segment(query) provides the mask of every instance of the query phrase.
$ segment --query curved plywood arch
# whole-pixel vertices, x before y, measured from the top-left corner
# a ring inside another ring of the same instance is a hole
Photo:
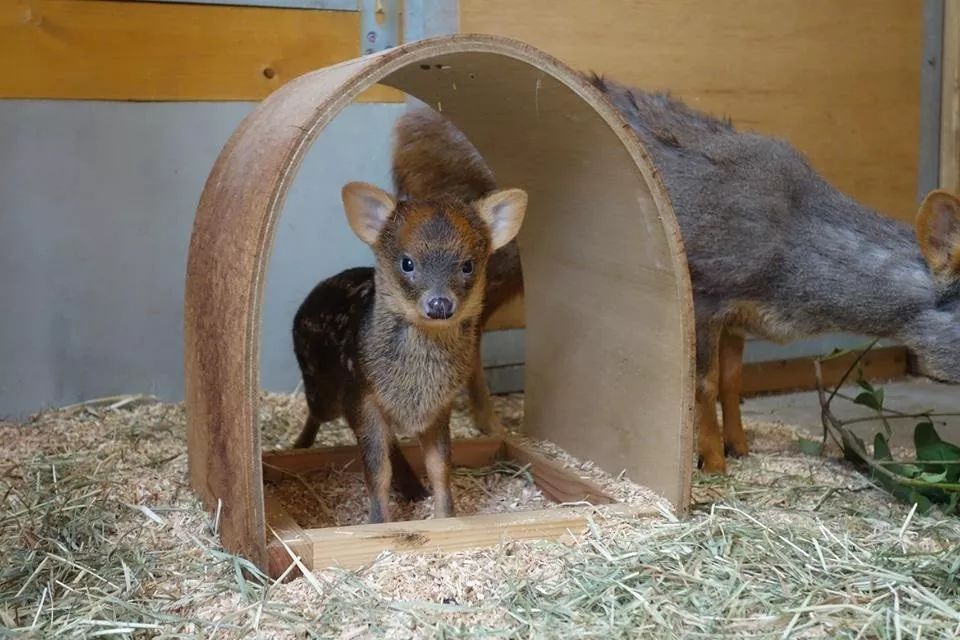
[[[422,41],[313,72],[293,80],[263,101],[239,126],[222,151],[208,179],[199,204],[189,251],[185,305],[185,365],[191,483],[210,509],[219,509],[223,545],[264,567],[267,563],[258,417],[260,324],[265,276],[276,225],[289,187],[311,142],[335,116],[364,90],[377,83],[394,86],[441,110],[473,141],[494,170],[501,185],[523,187],[530,194],[530,207],[519,239],[526,283],[526,423],[530,434],[550,440],[614,473],[624,468],[632,479],[661,493],[683,511],[688,503],[692,446],[694,328],[689,280],[678,229],[669,200],[646,153],[615,110],[581,76],[554,59],[522,43],[497,37],[460,35]]]

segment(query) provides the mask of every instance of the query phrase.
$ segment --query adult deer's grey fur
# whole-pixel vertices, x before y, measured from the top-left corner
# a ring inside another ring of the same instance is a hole
[[[699,113],[666,95],[630,89],[594,75],[589,80],[611,100],[649,151],[671,198],[685,244],[693,284],[697,337],[697,421],[700,431],[699,448],[705,471],[724,471],[724,445],[738,456],[748,452],[739,416],[739,372],[745,331],[777,342],[825,332],[842,331],[898,339],[915,351],[933,372],[949,380],[960,381],[960,200],[945,192],[930,193],[919,212],[915,229],[880,215],[849,198],[820,177],[800,153],[784,141],[735,130],[731,123]],[[715,412],[718,391],[723,393],[724,431],[722,436]],[[513,256],[511,270],[521,279],[519,261]],[[421,113],[419,126],[422,131],[428,117]],[[434,122],[444,122],[442,115],[433,114]]]
[[[692,110],[665,95],[640,92],[593,75],[592,82],[613,102],[650,152],[672,200],[686,248],[693,286],[697,334],[698,401],[701,450],[706,470],[723,470],[723,452],[715,433],[709,445],[703,439],[718,429],[715,420],[717,345],[723,330],[746,331],[778,342],[823,332],[842,331],[898,339],[917,352],[934,372],[950,380],[960,380],[960,201],[943,191],[931,195],[921,209],[916,229],[882,216],[847,197],[817,174],[800,153],[784,141],[737,131],[730,124]]]

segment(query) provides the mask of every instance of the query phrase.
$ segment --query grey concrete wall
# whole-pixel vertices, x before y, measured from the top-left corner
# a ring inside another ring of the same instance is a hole
[[[182,397],[182,300],[187,247],[195,208],[206,176],[223,143],[252,105],[243,103],[149,104],[90,102],[0,101],[0,417],[20,416],[38,409],[111,394],[147,391],[168,399]],[[296,306],[317,280],[349,265],[370,263],[369,251],[349,231],[339,205],[339,188],[349,180],[366,180],[388,187],[389,130],[402,105],[354,105],[347,109],[318,139],[294,184],[280,226],[268,277],[263,328],[263,384],[270,389],[293,389],[298,373],[291,352],[289,325]]]
[[[39,409],[112,394],[144,392],[171,399],[182,397],[182,296],[187,247],[195,207],[208,172],[223,143],[252,105],[243,103],[143,104],[93,102],[0,101],[0,372],[0,417],[17,417]],[[268,277],[263,323],[262,382],[270,390],[292,390],[300,379],[290,344],[289,325],[297,306],[316,281],[341,269],[372,261],[368,249],[349,232],[340,207],[339,188],[347,181],[360,179],[389,186],[389,132],[403,105],[355,105],[346,110],[316,141],[292,189],[279,227]],[[483,346],[493,389],[505,391],[521,389],[522,385],[523,331],[492,335]],[[857,337],[832,337],[782,348],[753,341],[747,351],[750,360],[824,352],[836,345],[861,344]]]

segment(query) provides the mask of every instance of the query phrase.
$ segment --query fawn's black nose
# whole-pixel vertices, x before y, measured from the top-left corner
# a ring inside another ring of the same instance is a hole
[[[428,300],[427,305],[427,315],[430,319],[441,320],[449,319],[453,315],[454,305],[450,299],[445,297],[435,297]]]

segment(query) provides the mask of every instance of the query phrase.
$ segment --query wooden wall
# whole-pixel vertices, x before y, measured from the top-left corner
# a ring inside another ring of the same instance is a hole
[[[647,89],[667,89],[696,107],[718,115],[730,115],[738,126],[785,138],[807,154],[816,168],[843,191],[891,216],[910,222],[915,214],[918,159],[922,2],[915,0],[461,0],[461,31],[496,33],[526,40],[580,69],[601,72],[623,82]]]
[[[308,71],[359,56],[360,13],[355,12],[99,0],[0,0],[0,59],[8,63],[0,77],[0,98],[26,98],[177,101],[259,100],[289,80]],[[379,86],[361,98],[370,101],[403,101],[402,93]]]

